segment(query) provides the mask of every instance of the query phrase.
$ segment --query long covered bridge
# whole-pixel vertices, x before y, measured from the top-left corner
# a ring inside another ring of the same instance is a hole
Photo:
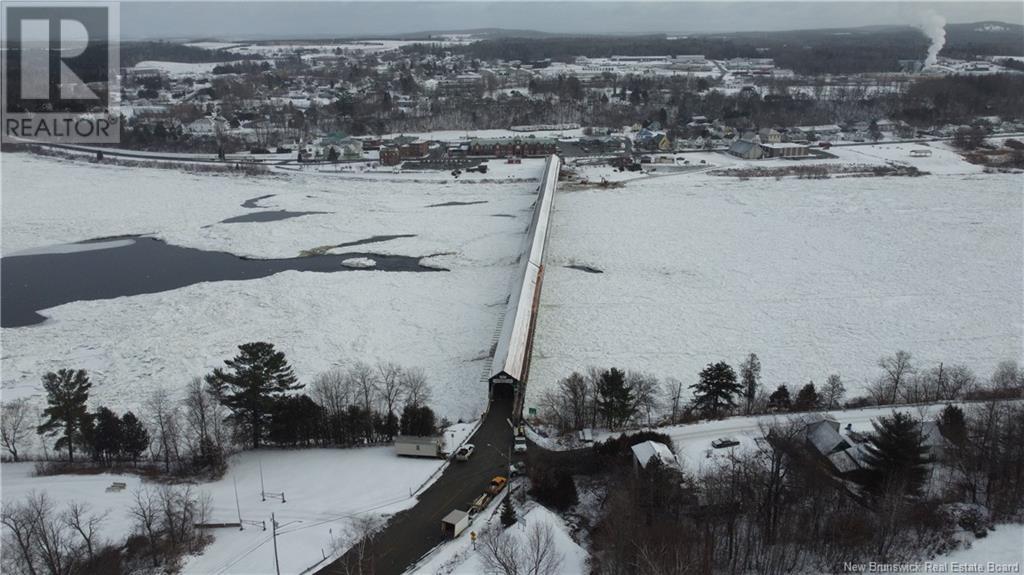
[[[517,416],[521,414],[529,369],[529,364],[537,311],[544,271],[544,260],[554,197],[561,167],[561,160],[556,154],[548,157],[535,204],[533,217],[527,233],[519,271],[514,281],[495,348],[490,375],[488,380],[490,395],[512,395],[514,399],[513,413]]]

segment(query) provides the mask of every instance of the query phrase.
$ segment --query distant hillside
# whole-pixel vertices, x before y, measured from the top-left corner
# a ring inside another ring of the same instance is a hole
[[[456,49],[477,58],[534,61],[548,59],[563,61],[579,56],[702,54],[715,59],[739,57],[772,57],[780,65],[804,74],[881,72],[898,70],[900,59],[923,59],[930,42],[919,29],[907,26],[872,26],[861,28],[703,34],[670,37],[663,34],[628,36],[539,35],[528,37],[502,34]],[[1024,27],[1000,22],[981,23],[947,25],[947,43],[941,55],[960,58],[990,55],[1024,55]],[[429,48],[409,48],[410,52]]]
[[[957,58],[969,58],[975,55],[1001,55],[1024,56],[1024,26],[1002,22],[987,21],[967,24],[950,24],[946,26],[947,43],[941,55]]]

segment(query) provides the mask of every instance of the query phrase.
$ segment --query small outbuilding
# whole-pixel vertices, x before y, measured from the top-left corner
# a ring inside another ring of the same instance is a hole
[[[443,440],[441,437],[425,436],[396,436],[394,440],[395,453],[400,456],[425,457],[435,458],[443,456]]]
[[[653,458],[657,458],[663,465],[673,466],[677,466],[677,461],[674,455],[668,447],[662,443],[649,440],[632,446],[635,464],[642,468],[646,468]]]

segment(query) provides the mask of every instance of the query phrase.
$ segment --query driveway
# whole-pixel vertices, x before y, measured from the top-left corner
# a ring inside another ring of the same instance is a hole
[[[485,420],[469,442],[477,446],[469,462],[452,462],[435,483],[423,492],[415,506],[395,515],[365,550],[366,559],[360,572],[357,553],[353,550],[320,570],[320,574],[339,574],[362,573],[380,575],[401,575],[411,565],[444,541],[441,532],[441,519],[454,509],[467,510],[474,499],[485,491],[493,475],[508,476],[508,450],[512,447],[513,433],[507,422],[512,412],[512,398],[494,398]]]

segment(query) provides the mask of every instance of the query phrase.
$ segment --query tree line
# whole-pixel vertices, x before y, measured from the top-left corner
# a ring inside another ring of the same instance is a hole
[[[722,361],[706,365],[691,386],[671,377],[661,380],[648,373],[611,368],[606,370],[591,367],[585,374],[575,372],[560,380],[540,397],[540,420],[553,426],[561,433],[602,426],[614,430],[629,426],[667,424],[737,415],[795,412],[896,404],[923,403],[961,399],[1015,398],[1024,396],[1024,371],[1013,361],[1001,362],[988,382],[980,380],[967,366],[939,364],[928,368],[917,365],[910,353],[902,350],[878,360],[880,375],[866,386],[866,395],[845,400],[848,391],[840,374],[830,374],[821,385],[811,381],[796,389],[784,383],[769,391],[761,382],[761,360],[753,352],[738,364],[738,370]]]
[[[358,361],[348,369],[332,369],[313,378],[308,388],[298,380],[284,353],[265,341],[240,345],[238,354],[204,377],[191,380],[180,398],[159,387],[143,400],[141,417],[130,411],[120,414],[105,406],[88,409],[92,383],[86,370],[62,369],[42,376],[47,405],[38,415],[38,424],[34,426],[31,407],[26,399],[4,403],[0,431],[0,443],[14,461],[20,460],[33,433],[41,435],[44,460],[51,460],[51,454],[72,465],[84,459],[97,466],[137,465],[141,458],[170,475],[220,475],[225,468],[227,455],[235,448],[258,448],[265,445],[295,447],[364,445],[391,441],[395,435],[434,435],[439,423],[429,405],[431,390],[424,371],[384,361],[373,366]],[[39,470],[59,473],[64,467],[44,464]]]

